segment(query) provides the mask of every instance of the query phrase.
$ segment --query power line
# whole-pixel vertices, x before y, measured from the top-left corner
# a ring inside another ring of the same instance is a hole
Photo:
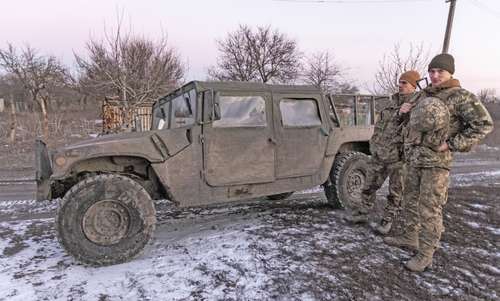
[[[371,0],[373,1],[365,0],[274,0],[272,1],[279,2],[304,3],[323,3],[330,4],[328,3],[341,4],[367,4],[388,3],[400,3],[421,2],[429,2],[432,0]]]
[[[478,0],[470,0],[471,3],[480,9],[487,12],[500,19],[500,12],[497,11],[490,8],[490,7],[483,3]]]

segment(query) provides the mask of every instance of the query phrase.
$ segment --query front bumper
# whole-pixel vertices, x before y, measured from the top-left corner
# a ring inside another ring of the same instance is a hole
[[[50,178],[52,174],[52,166],[49,154],[47,148],[46,144],[41,140],[37,139],[35,142],[35,157],[36,179],[37,186],[36,199],[39,200],[51,199]]]

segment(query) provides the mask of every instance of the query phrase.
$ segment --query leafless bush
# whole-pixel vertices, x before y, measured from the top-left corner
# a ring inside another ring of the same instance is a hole
[[[18,49],[8,42],[6,49],[0,49],[0,66],[8,73],[16,78],[30,95],[32,99],[38,106],[42,123],[43,135],[45,139],[49,139],[48,112],[48,106],[52,90],[60,86],[65,85],[68,73],[65,67],[59,61],[56,57],[48,55],[49,56],[40,55],[37,50],[28,45],[23,48]]]
[[[108,32],[105,28],[105,39],[101,41],[93,38],[88,41],[86,47],[86,55],[74,54],[79,70],[79,78],[74,82],[83,94],[90,95],[102,100],[107,96],[116,97],[123,101],[129,110],[145,102],[152,102],[176,87],[181,83],[186,69],[180,57],[167,41],[166,35],[156,41],[124,31],[122,25],[121,19],[118,19],[117,30]]]
[[[477,94],[478,98],[484,103],[496,103],[500,102],[500,99],[496,97],[496,91],[495,89],[487,88],[485,89],[481,89]]]
[[[303,65],[302,76],[305,83],[315,86],[328,93],[355,93],[359,90],[353,86],[353,83],[346,79],[345,76],[346,70],[337,63],[335,61],[332,54],[327,51],[315,53],[308,57]]]
[[[428,63],[429,62],[430,52],[424,49],[424,44],[423,42],[417,45],[411,43],[409,46],[409,50],[407,54],[403,54],[399,43],[395,44],[391,52],[387,54],[385,54],[379,64],[378,70],[375,75],[375,83],[371,89],[371,92],[375,94],[390,94],[398,92],[398,84],[399,76],[406,71],[413,70],[418,71],[421,75],[425,74]]]

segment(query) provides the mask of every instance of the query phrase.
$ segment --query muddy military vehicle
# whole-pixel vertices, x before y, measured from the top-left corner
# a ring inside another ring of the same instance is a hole
[[[359,96],[351,97],[351,103],[331,95],[324,95],[315,87],[232,82],[205,82],[193,81],[157,101],[153,107],[151,130],[105,136],[72,145],[49,152],[43,141],[37,141],[37,199],[62,198],[56,218],[56,227],[59,239],[66,251],[82,262],[94,265],[108,265],[128,261],[144,248],[153,235],[156,220],[153,199],[168,199],[179,207],[198,206],[259,197],[271,199],[285,199],[296,191],[323,185],[328,202],[335,208],[354,206],[359,199],[360,188],[364,181],[369,139],[372,135],[375,116],[373,96],[364,102]]]

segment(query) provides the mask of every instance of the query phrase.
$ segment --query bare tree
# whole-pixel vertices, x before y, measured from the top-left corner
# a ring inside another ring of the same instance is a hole
[[[339,85],[332,91],[333,93],[344,94],[358,94],[360,91],[353,81],[344,80],[343,82],[339,83]]]
[[[185,69],[180,57],[176,52],[167,42],[167,37],[163,36],[159,40],[155,41],[142,36],[134,35],[130,32],[123,32],[121,22],[119,19],[116,31],[106,32],[104,40],[91,39],[86,43],[87,56],[75,54],[76,61],[79,68],[78,86],[81,93],[103,99],[107,96],[118,97],[124,104],[128,112],[127,116],[131,116],[130,112],[137,106],[143,103],[157,100],[160,96],[177,87],[184,77]],[[124,121],[129,124],[131,119]]]
[[[263,27],[259,27],[254,31],[249,27],[245,25],[240,25],[236,31],[229,33],[225,39],[217,41],[217,46],[220,53],[217,59],[216,65],[209,68],[208,73],[211,78],[217,80],[229,80],[282,83],[292,82],[298,77],[301,65],[300,61],[302,56],[298,49],[297,42],[276,30],[272,30],[269,26]]]
[[[496,90],[491,88],[487,88],[485,89],[481,89],[477,94],[478,98],[484,103],[493,103],[497,101],[496,92]]]
[[[14,97],[14,91],[18,83],[15,76],[12,75],[12,74],[0,75],[0,90],[3,91],[5,98],[6,98],[9,109],[8,109],[10,117],[9,134],[9,138],[8,139],[10,143],[14,143],[16,138],[17,120],[17,114]]]
[[[340,85],[341,75],[341,70],[340,66],[335,63],[332,56],[328,51],[314,53],[309,57],[308,57],[304,65],[303,76],[305,82],[309,84],[313,85],[321,89],[326,92],[332,92]]]
[[[398,80],[400,75],[406,71],[413,70],[418,71],[421,75],[425,74],[427,65],[429,60],[430,52],[425,50],[423,42],[418,45],[410,44],[408,54],[403,54],[399,43],[395,44],[391,52],[384,55],[381,61],[379,61],[379,66],[375,76],[375,84],[374,84],[371,92],[377,94],[391,94],[398,91]]]
[[[42,125],[43,136],[47,140],[49,136],[48,113],[48,107],[50,96],[50,92],[53,87],[63,85],[66,81],[67,70],[58,59],[53,56],[43,56],[38,54],[37,50],[28,45],[20,49],[20,52],[9,42],[6,49],[0,49],[0,66],[6,71],[14,75],[19,80],[30,95],[33,101],[38,104],[40,110]]]

